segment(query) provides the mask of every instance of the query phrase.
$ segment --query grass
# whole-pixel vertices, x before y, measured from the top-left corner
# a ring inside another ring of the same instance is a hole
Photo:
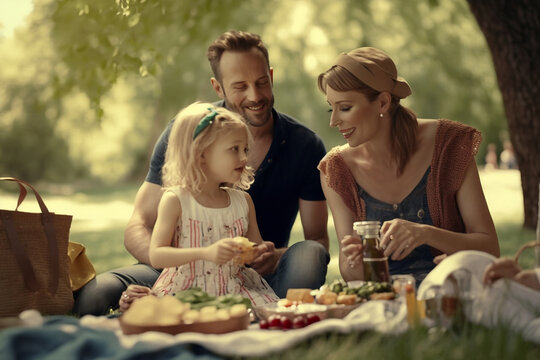
[[[326,334],[307,341],[282,353],[269,355],[265,359],[295,360],[300,359],[388,359],[409,359],[413,360],[428,359],[506,359],[510,360],[519,359],[538,359],[540,355],[540,348],[524,340],[519,336],[506,329],[501,327],[491,329],[469,324],[461,329],[455,329],[442,333],[429,330],[421,327],[413,329],[399,335],[388,335],[372,332],[355,333],[346,335],[334,334]]]
[[[135,259],[125,250],[123,243],[123,231],[132,211],[133,203],[139,184],[125,184],[106,186],[92,186],[87,184],[75,186],[43,185],[37,184],[38,188],[50,210],[57,213],[74,215],[70,236],[71,241],[82,243],[87,247],[87,252],[98,273],[134,263]],[[511,170],[503,171],[481,171],[481,178],[484,191],[498,234],[502,256],[513,256],[522,243],[535,239],[535,231],[522,228],[523,218],[523,203],[519,172]],[[329,265],[327,279],[330,281],[340,277],[337,263],[338,247],[332,220],[330,216],[328,228],[330,239],[330,251],[332,258]],[[0,184],[0,209],[15,209],[17,194],[12,192],[18,188],[12,184]],[[303,240],[303,234],[299,219],[298,218],[292,229],[291,243]],[[530,250],[523,254],[520,262],[523,267],[530,268],[535,264],[534,252]],[[39,211],[32,195],[29,195],[18,210],[27,211]]]
[[[411,330],[398,336],[386,335],[370,332],[345,335],[329,334],[316,337],[279,354],[269,355],[267,359],[353,359],[360,358],[383,359],[391,358],[408,359],[460,359],[473,358],[514,359],[540,359],[540,348],[523,340],[520,335],[503,328],[487,329],[475,326],[469,326],[463,329],[442,334],[433,334],[422,328]],[[71,240],[82,243],[87,247],[87,252],[98,273],[136,262],[123,247],[123,230],[131,214],[133,201],[139,184],[125,184],[114,186],[85,186],[81,187],[37,185],[49,209],[54,212],[73,215]],[[502,256],[512,256],[523,243],[535,239],[535,231],[522,229],[523,217],[523,203],[519,172],[509,170],[503,171],[481,172],[481,179],[488,204],[497,229]],[[340,277],[337,262],[338,246],[333,224],[330,217],[328,226],[332,259],[329,265],[327,281]],[[3,184],[0,187],[0,209],[15,209],[17,194],[10,191],[17,187]],[[520,264],[525,268],[532,268],[536,261],[533,250],[529,250],[520,258]],[[298,219],[293,228],[291,242],[301,241],[303,237],[301,225]],[[38,211],[35,201],[30,195],[19,210],[25,211]]]

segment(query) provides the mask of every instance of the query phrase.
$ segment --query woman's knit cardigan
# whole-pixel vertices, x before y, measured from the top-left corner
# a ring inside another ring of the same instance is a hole
[[[481,141],[481,133],[472,127],[453,121],[442,119],[438,123],[435,142],[435,146],[426,188],[429,209],[434,226],[456,232],[465,232],[465,227],[457,204],[456,195],[463,181],[467,167],[478,151],[478,147]],[[348,208],[352,211],[354,221],[365,220],[366,214],[364,200],[359,197],[358,187],[341,154],[340,147],[333,147],[321,161],[318,168],[323,173],[326,184],[340,195]]]

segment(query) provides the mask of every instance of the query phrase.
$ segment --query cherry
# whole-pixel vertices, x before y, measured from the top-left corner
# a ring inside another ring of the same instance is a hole
[[[298,316],[293,319],[292,326],[295,329],[302,328],[306,326],[306,322],[304,318],[302,316]]]
[[[306,320],[307,325],[309,325],[314,323],[320,321],[320,317],[316,314],[308,314]]]
[[[282,316],[281,319],[281,325],[282,329],[287,330],[292,328],[292,323],[290,319],[285,316]]]
[[[260,320],[259,325],[260,329],[267,329],[269,328],[269,324],[268,321],[263,319],[264,320]]]
[[[268,322],[269,328],[281,328],[281,326],[282,326],[280,317],[276,315],[272,315],[268,318]]]

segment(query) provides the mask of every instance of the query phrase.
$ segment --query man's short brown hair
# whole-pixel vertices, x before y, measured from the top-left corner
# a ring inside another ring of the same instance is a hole
[[[266,60],[268,68],[269,66],[269,57],[268,52],[259,35],[247,32],[239,31],[229,31],[224,33],[219,37],[209,46],[207,54],[214,76],[219,81],[221,81],[221,75],[219,72],[219,64],[222,56],[225,51],[240,52],[246,52],[254,48],[258,49],[263,55]]]

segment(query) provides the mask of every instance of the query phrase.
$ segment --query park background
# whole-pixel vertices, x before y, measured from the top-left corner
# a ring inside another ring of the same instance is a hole
[[[413,89],[413,95],[402,102],[423,118],[450,118],[479,128],[485,138],[476,157],[484,190],[498,233],[502,255],[511,256],[524,243],[535,238],[540,170],[539,90],[540,86],[540,2],[533,0],[203,0],[0,0],[0,176],[15,176],[31,182],[39,189],[52,212],[74,215],[70,239],[84,244],[98,272],[135,262],[123,247],[123,230],[131,212],[135,194],[145,175],[152,146],[165,125],[181,108],[196,100],[216,101],[208,79],[212,75],[206,58],[206,47],[225,30],[236,29],[260,33],[269,50],[277,109],[298,119],[321,135],[328,149],[344,142],[338,132],[328,126],[329,117],[324,96],[316,89],[316,76],[329,67],[338,53],[362,46],[375,46],[389,53]],[[538,359],[540,349],[505,327],[487,329],[475,326],[448,333],[433,333],[420,327],[394,337],[371,332],[322,335],[270,358],[281,359],[399,358],[404,359]],[[512,140],[519,163],[519,170],[484,169],[487,144],[494,144],[498,156],[505,140]],[[15,208],[18,188],[12,184],[0,184],[0,209]],[[337,279],[337,241],[330,217],[328,226],[332,258],[327,279]],[[534,267],[535,255],[528,251],[520,262],[525,267]],[[293,227],[292,242],[303,239],[299,221]],[[20,210],[37,211],[30,196]]]
[[[18,177],[37,185],[51,211],[74,215],[70,239],[84,244],[98,272],[135,262],[123,247],[123,230],[130,215],[136,191],[144,179],[153,145],[168,121],[183,107],[196,100],[217,101],[209,81],[212,75],[206,57],[206,48],[222,31],[237,29],[259,33],[268,47],[274,72],[274,91],[277,109],[293,116],[322,136],[328,149],[343,142],[342,136],[330,126],[325,98],[316,88],[316,76],[328,68],[338,53],[362,46],[375,46],[388,52],[413,89],[413,95],[402,102],[421,117],[453,119],[477,127],[484,134],[477,160],[486,197],[496,225],[503,255],[512,255],[522,243],[534,239],[534,230],[524,228],[524,199],[522,191],[522,173],[518,170],[483,170],[488,144],[494,144],[499,155],[505,141],[512,140],[490,50],[467,1],[418,0],[414,1],[382,0],[378,1],[270,0],[175,1],[159,0],[0,0],[0,57],[0,175]],[[4,209],[15,208],[16,186],[0,184],[0,206]],[[339,277],[337,266],[337,241],[330,216],[329,225],[332,258],[328,279]],[[298,220],[293,229],[292,242],[303,239]],[[30,197],[21,210],[37,210]],[[531,267],[535,257],[526,254],[523,265]]]

